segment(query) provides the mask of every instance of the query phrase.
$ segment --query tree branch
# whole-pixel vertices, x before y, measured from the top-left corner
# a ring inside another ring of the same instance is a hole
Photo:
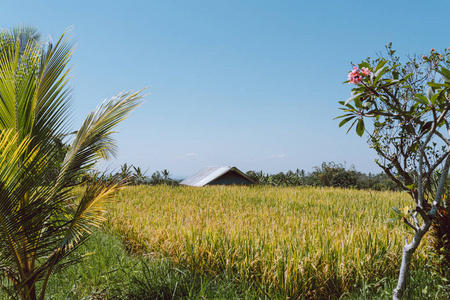
[[[417,211],[414,211],[412,215],[412,217],[414,221],[414,223],[416,227],[420,227],[419,222],[417,218]]]
[[[414,231],[416,234],[418,229],[408,221],[406,217],[404,217],[402,218],[404,223],[414,230]]]
[[[439,137],[449,146],[450,146],[450,141],[442,135],[442,133],[438,131],[436,131],[435,134]]]
[[[436,168],[443,162],[445,158],[449,156],[450,152],[450,148],[448,151],[437,160],[436,161],[434,165],[430,167],[427,173],[426,172],[426,177],[429,178]]]
[[[404,190],[407,191],[411,190],[405,186],[403,182],[402,182],[391,173],[390,169],[386,167],[381,164],[376,160],[377,165],[382,168],[385,173],[400,187]]]
[[[417,173],[418,194],[418,198],[416,200],[417,204],[420,209],[423,209],[423,207],[424,191],[422,177],[423,179],[423,159],[425,152],[423,147],[419,145],[419,152],[420,150],[419,159],[419,163]]]
[[[441,200],[444,189],[448,175],[448,173],[450,165],[450,155],[449,155],[446,160],[441,176],[440,180],[436,193],[432,206],[432,208],[429,214],[430,216],[434,217],[436,214],[438,210]]]

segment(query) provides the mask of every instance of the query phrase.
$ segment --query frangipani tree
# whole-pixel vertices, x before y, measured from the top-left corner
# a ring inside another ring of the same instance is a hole
[[[448,119],[450,107],[450,52],[446,50],[441,54],[432,49],[429,56],[417,57],[410,57],[403,63],[395,55],[395,51],[387,45],[388,57],[374,60],[367,59],[356,66],[348,75],[348,83],[353,85],[351,97],[347,100],[339,102],[345,114],[337,118],[342,118],[339,127],[350,124],[349,132],[354,127],[359,136],[366,135],[371,148],[375,150],[379,158],[376,162],[393,181],[411,196],[413,202],[409,211],[405,214],[394,208],[399,217],[412,231],[413,235],[412,239],[405,239],[398,283],[393,293],[393,299],[400,299],[404,293],[413,254],[432,224],[444,197],[450,162],[450,124]]]
[[[50,185],[44,175],[52,169],[54,156],[60,146],[53,142],[55,137],[63,137],[69,133],[69,114],[72,92],[68,84],[69,72],[68,63],[75,47],[65,33],[56,42],[48,41],[41,43],[35,30],[22,27],[10,31],[2,30],[0,35],[0,277],[1,288],[12,298],[31,299],[44,299],[49,276],[61,268],[65,257],[89,236],[93,228],[102,222],[104,210],[102,204],[123,187],[121,182],[105,183],[95,180],[87,185],[78,184],[80,177],[94,166],[99,159],[108,158],[115,154],[116,148],[112,135],[114,127],[140,105],[140,93],[128,92],[120,94],[103,103],[94,111],[89,114],[75,135],[57,175]],[[77,185],[83,185],[84,191],[78,198],[71,190]],[[37,290],[38,280],[42,282]]]

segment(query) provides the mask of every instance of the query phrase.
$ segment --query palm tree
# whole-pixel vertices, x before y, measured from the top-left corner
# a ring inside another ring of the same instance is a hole
[[[13,299],[43,299],[50,275],[56,272],[68,262],[64,259],[91,234],[93,228],[102,223],[104,210],[102,205],[123,187],[123,183],[115,181],[106,182],[94,179],[87,184],[77,183],[79,178],[93,167],[98,160],[114,156],[117,149],[111,134],[113,128],[141,103],[141,92],[125,92],[105,101],[89,114],[74,137],[54,181],[50,185],[44,175],[54,167],[53,161],[58,145],[53,142],[55,137],[65,136],[70,132],[68,124],[72,92],[68,82],[69,71],[68,64],[75,46],[65,32],[55,43],[51,41],[41,44],[35,30],[23,27],[9,31],[0,31],[0,286]],[[75,186],[82,186],[83,192],[79,197],[72,191]],[[40,281],[39,289],[35,284]]]
[[[148,177],[144,175],[148,172],[148,169],[145,171],[143,173],[140,167],[135,167],[133,166],[134,171],[135,171],[133,175],[133,184],[135,185],[139,185],[146,184],[148,181]]]

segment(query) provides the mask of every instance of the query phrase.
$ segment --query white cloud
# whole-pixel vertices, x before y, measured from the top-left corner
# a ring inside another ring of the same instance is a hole
[[[285,154],[280,154],[278,155],[272,155],[269,157],[274,158],[282,158],[286,156]]]
[[[194,157],[198,157],[198,154],[194,153],[187,153],[183,155],[178,155],[174,157],[178,159],[185,158]]]

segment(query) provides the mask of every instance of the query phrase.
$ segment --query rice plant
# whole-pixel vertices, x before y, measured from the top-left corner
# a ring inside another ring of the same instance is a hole
[[[335,298],[365,285],[375,283],[386,277],[395,276],[399,266],[402,244],[406,228],[402,226],[384,222],[393,214],[391,207],[405,207],[409,200],[404,193],[362,191],[326,188],[296,187],[260,187],[214,186],[203,188],[156,186],[136,186],[125,190],[119,194],[117,202],[111,205],[107,225],[108,229],[121,235],[129,250],[138,253],[146,253],[155,257],[169,257],[186,267],[209,275],[224,274],[264,289],[265,294],[299,298]],[[419,252],[418,264],[426,261],[425,252]]]

